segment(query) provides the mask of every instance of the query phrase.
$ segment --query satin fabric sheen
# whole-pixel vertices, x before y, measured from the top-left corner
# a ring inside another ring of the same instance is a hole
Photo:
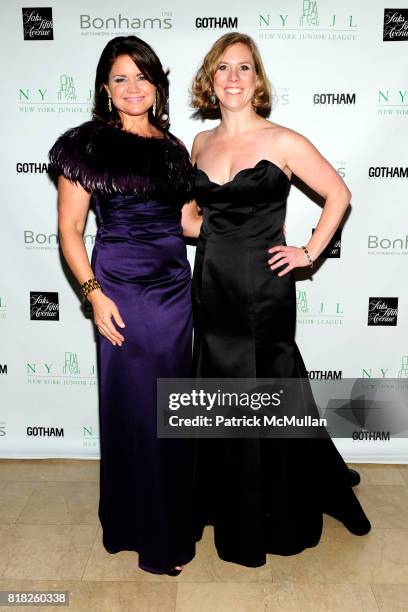
[[[295,282],[291,272],[279,278],[268,266],[269,247],[286,243],[283,232],[290,181],[285,173],[272,162],[262,160],[252,168],[242,170],[230,181],[223,185],[212,182],[203,170],[195,169],[195,195],[203,214],[202,230],[198,240],[193,280],[194,326],[194,373],[199,378],[211,377],[224,378],[307,378],[307,372],[295,341],[296,307]],[[195,446],[195,477],[197,514],[196,531],[199,538],[206,524],[214,525],[215,546],[221,559],[252,567],[264,565],[267,553],[291,555],[318,544],[322,530],[322,513],[339,513],[352,523],[360,524],[368,521],[349,483],[349,470],[328,435],[322,439],[198,439]],[[305,404],[304,412],[316,417],[316,412]]]
[[[113,553],[123,550],[139,551],[139,566],[146,570],[161,573],[191,560],[195,552],[192,516],[192,448],[189,440],[175,440],[157,439],[156,416],[156,378],[161,377],[187,377],[191,375],[192,318],[191,311],[191,273],[180,223],[180,210],[164,201],[141,202],[135,195],[101,195],[96,192],[93,197],[99,223],[92,259],[92,267],[107,296],[114,300],[127,326],[122,331],[125,339],[122,347],[114,346],[104,337],[98,336],[99,354],[101,466],[99,516],[103,529],[103,543],[107,551]]]

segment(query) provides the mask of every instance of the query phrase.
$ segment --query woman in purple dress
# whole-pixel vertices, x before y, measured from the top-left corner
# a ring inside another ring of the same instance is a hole
[[[139,552],[139,566],[146,571],[176,575],[195,555],[192,510],[192,449],[190,440],[158,439],[156,424],[156,380],[160,377],[189,377],[191,373],[191,274],[181,227],[181,208],[190,198],[192,171],[189,155],[180,141],[169,133],[167,116],[168,80],[159,59],[150,46],[135,36],[112,39],[104,49],[97,67],[93,119],[64,133],[50,150],[50,160],[58,179],[59,207],[59,227],[62,251],[86,298],[92,305],[97,330],[101,458],[99,516],[103,529],[103,544],[109,553],[127,550]],[[89,262],[82,237],[90,203],[95,207],[98,229],[92,257]]]

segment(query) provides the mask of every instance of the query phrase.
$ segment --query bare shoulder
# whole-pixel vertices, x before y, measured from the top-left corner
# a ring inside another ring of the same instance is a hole
[[[214,128],[209,130],[205,130],[197,134],[194,139],[192,147],[192,154],[191,152],[192,161],[195,162],[200,153],[205,146],[208,140],[214,133]]]
[[[212,129],[203,131],[198,133],[195,137],[193,142],[193,146],[202,146],[208,139],[208,138],[214,134],[214,128]]]
[[[285,126],[269,122],[270,126],[265,129],[267,137],[275,145],[282,146],[282,148],[295,147],[311,145],[311,143],[305,136],[294,130]]]

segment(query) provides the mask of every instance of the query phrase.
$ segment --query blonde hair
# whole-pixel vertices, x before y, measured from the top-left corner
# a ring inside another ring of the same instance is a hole
[[[218,109],[218,102],[211,102],[210,97],[214,94],[213,85],[213,79],[219,63],[227,48],[237,43],[242,43],[248,47],[252,55],[257,76],[256,86],[254,96],[253,105],[256,111],[263,116],[267,116],[271,109],[271,89],[269,81],[266,75],[259,51],[253,39],[247,35],[237,32],[232,32],[224,35],[217,40],[206,55],[201,66],[197,72],[193,81],[191,93],[191,106],[202,111],[212,111]]]

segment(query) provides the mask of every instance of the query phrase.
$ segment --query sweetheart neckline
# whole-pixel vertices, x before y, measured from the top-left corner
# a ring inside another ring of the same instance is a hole
[[[197,166],[197,162],[195,162],[194,167],[197,170],[201,172],[206,176],[208,181],[212,184],[218,187],[223,187],[230,184],[234,182],[237,177],[244,172],[247,172],[256,169],[259,165],[263,163],[267,163],[276,168],[282,173],[290,183],[291,180],[285,172],[278,165],[271,161],[266,159],[261,159],[253,166],[248,168],[244,168],[240,170],[236,173],[232,179],[222,184],[216,182],[210,179],[207,172]]]

